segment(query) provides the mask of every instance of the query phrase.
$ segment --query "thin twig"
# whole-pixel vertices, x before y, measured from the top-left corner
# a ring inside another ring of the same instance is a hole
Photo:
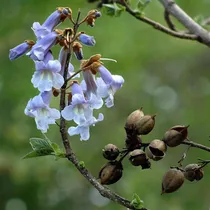
[[[196,40],[208,46],[210,46],[210,33],[206,30],[203,28],[197,23],[188,15],[172,0],[159,0],[159,1],[169,13],[175,17],[185,28],[189,30],[189,32],[197,36]]]
[[[190,145],[191,147],[198,148],[205,151],[210,152],[210,147],[205,146],[201,144],[196,143],[192,141],[185,140],[181,143],[187,145]]]
[[[177,31],[175,27],[175,26],[171,20],[170,15],[170,14],[166,9],[164,12],[164,17],[167,24],[170,29],[174,31]]]
[[[137,19],[148,24],[152,26],[156,29],[162,32],[172,36],[175,37],[182,39],[194,40],[195,41],[200,41],[198,36],[197,36],[193,34],[188,34],[174,31],[164,26],[159,23],[152,20],[144,16],[140,15],[136,12],[131,9],[127,4],[125,1],[126,0],[122,0],[118,2],[118,3],[124,6],[125,6],[127,12]]]
[[[80,165],[78,160],[71,147],[68,137],[66,123],[65,119],[61,116],[60,125],[60,131],[63,144],[66,152],[66,156],[68,160],[72,162],[73,164],[78,170],[88,181],[94,187],[98,190],[101,195],[115,202],[116,202],[125,207],[135,210],[135,208],[131,203],[130,201],[120,196],[114,192],[100,184],[96,179],[85,167]],[[64,109],[66,104],[65,99],[66,101],[66,89],[68,81],[67,77],[68,67],[71,56],[71,47],[69,47],[69,53],[68,53],[64,71],[64,84],[61,89],[60,100],[60,111]],[[78,24],[80,12],[78,12],[78,16],[74,29],[75,36],[78,28]],[[73,77],[77,74],[73,75],[71,76]]]

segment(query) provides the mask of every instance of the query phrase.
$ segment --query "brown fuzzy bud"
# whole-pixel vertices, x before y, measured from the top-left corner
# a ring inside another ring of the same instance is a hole
[[[148,157],[153,160],[156,161],[160,160],[165,156],[165,152],[166,152],[167,148],[166,144],[163,141],[156,139],[152,141],[149,145],[146,152]]]
[[[167,171],[163,177],[162,184],[162,190],[161,194],[167,193],[171,193],[177,190],[181,187],[184,182],[184,175],[182,171],[178,169],[171,169]]]
[[[163,141],[170,147],[175,147],[179,145],[187,138],[188,132],[187,128],[190,126],[184,126],[178,125],[176,126],[175,126],[170,129],[164,134]]]
[[[192,181],[197,180],[201,180],[203,178],[204,172],[200,165],[198,164],[191,164],[187,165],[184,169],[184,175],[186,179],[192,182]]]
[[[55,97],[59,96],[60,92],[60,90],[53,88],[52,91],[54,97]]]
[[[133,151],[129,153],[129,159],[132,165],[136,166],[143,165],[147,164],[148,160],[144,151],[139,149],[137,149],[133,150]]]
[[[120,179],[122,176],[123,171],[123,167],[121,163],[122,162],[115,161],[113,162],[109,162],[100,170],[99,175],[100,181],[102,185],[108,185],[113,184],[120,180]]]
[[[119,150],[117,146],[112,144],[108,144],[108,146],[107,144],[103,150],[102,149],[104,158],[108,159],[109,160],[114,160],[118,157],[119,153]]]

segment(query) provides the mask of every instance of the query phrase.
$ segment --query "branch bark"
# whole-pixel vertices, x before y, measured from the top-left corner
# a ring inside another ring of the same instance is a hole
[[[201,144],[196,143],[192,141],[185,140],[181,143],[187,145],[190,145],[191,147],[198,148],[205,151],[210,152],[210,147],[205,146]]]
[[[174,16],[177,20],[189,30],[189,32],[197,36],[199,41],[207,45],[208,46],[210,46],[210,33],[206,30],[203,28],[197,23],[188,15],[172,0],[159,0],[159,1],[170,14]]]
[[[79,161],[74,153],[72,149],[69,141],[68,136],[67,128],[65,119],[61,116],[60,123],[60,132],[62,140],[66,153],[66,158],[73,163],[73,164],[78,170],[81,174],[81,175],[85,177],[90,184],[95,188],[96,188],[101,195],[129,209],[135,210],[136,208],[132,205],[130,201],[120,196],[114,192],[100,184],[98,180],[83,166],[80,165]],[[68,68],[71,56],[71,46],[69,46],[69,51],[65,65],[64,72],[64,84],[61,89],[60,100],[60,111],[61,111],[65,108],[66,104],[66,89],[68,81],[67,76]],[[77,20],[74,26],[74,33],[76,34],[79,25],[78,24],[80,14],[79,10]],[[148,210],[145,208],[141,209],[144,210]]]

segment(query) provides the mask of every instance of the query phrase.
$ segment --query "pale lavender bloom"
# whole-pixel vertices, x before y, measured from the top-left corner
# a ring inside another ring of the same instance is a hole
[[[53,31],[54,28],[62,22],[65,18],[66,17],[70,14],[70,12],[68,8],[65,8],[61,11],[57,10],[52,13],[46,20],[42,25],[38,22],[34,22],[32,28],[37,38],[40,39],[47,35],[48,34]]]
[[[43,38],[38,40],[34,46],[32,47],[31,51],[26,54],[26,55],[30,56],[33,60],[40,60],[42,61],[47,53],[50,49],[50,48],[56,44],[57,40],[57,38],[58,34],[54,31],[48,34]]]
[[[98,107],[97,99],[96,101],[95,98],[91,98],[91,100],[86,100],[83,91],[81,87],[78,83],[74,83],[72,86],[72,99],[70,105],[65,107],[62,111],[61,113],[63,117],[67,120],[74,120],[75,123],[79,124],[88,120],[93,117],[93,109]]]
[[[34,22],[32,27],[32,31],[33,29],[35,36],[38,38],[36,39],[41,39],[45,37],[45,36],[51,32],[50,30],[42,25],[38,22]]]
[[[77,135],[79,134],[80,136],[80,140],[88,140],[90,138],[89,127],[91,126],[95,126],[95,124],[103,120],[104,118],[103,114],[101,113],[100,113],[97,120],[95,117],[89,118],[89,120],[87,120],[80,124],[76,127],[73,127],[73,126],[68,129],[68,132],[70,136]]]
[[[90,97],[91,93],[95,94],[96,96],[97,94],[97,85],[95,80],[95,76],[92,74],[90,70],[84,70],[86,71],[82,71],[83,76],[84,80],[81,84],[86,93],[87,97]]]
[[[37,96],[33,97],[35,98],[30,99],[24,111],[24,113],[28,116],[35,118],[36,126],[37,124],[37,129],[41,130],[44,133],[46,133],[49,127],[49,124],[55,124],[55,120],[60,118],[60,113],[57,109],[51,108],[49,106],[51,95],[52,94],[51,91],[49,92],[45,92],[41,93]]]
[[[21,44],[17,46],[12,49],[10,49],[9,55],[9,59],[12,60],[14,60],[26,53],[31,47],[32,45],[27,42],[25,42],[21,43]]]
[[[86,34],[80,34],[79,39],[80,42],[85,45],[89,46],[93,46],[97,43],[96,42],[93,36],[90,36]]]
[[[124,82],[124,80],[122,76],[118,75],[112,75],[105,67],[101,65],[98,69],[100,74],[101,78],[97,78],[97,81],[96,81],[98,89],[97,88],[98,93],[102,98],[106,98],[105,102],[107,107],[112,107],[114,104],[114,95],[119,88],[121,88]]]
[[[40,92],[49,91],[54,87],[56,89],[60,89],[64,83],[64,81],[63,76],[60,75],[61,65],[59,61],[57,60],[53,60],[53,56],[52,56],[51,52],[48,52],[45,57],[43,61],[35,61],[35,66],[36,70],[33,75],[32,78],[31,82],[32,82],[34,87],[37,88]]]
[[[61,69],[59,73],[63,76],[64,72],[65,64],[66,64],[68,51],[66,50],[69,50],[64,47],[62,47],[59,54],[59,60],[61,64]],[[72,76],[75,72],[74,71],[74,66],[70,63],[69,62],[68,70],[67,79]],[[81,77],[80,76],[80,74],[77,74],[77,75],[72,78],[72,79],[77,78]]]

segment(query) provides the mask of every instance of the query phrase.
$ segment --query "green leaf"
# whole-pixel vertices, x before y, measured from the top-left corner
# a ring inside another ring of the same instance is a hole
[[[79,164],[80,168],[85,168],[85,164],[84,161],[80,161]]]
[[[136,11],[143,12],[144,10],[148,5],[151,1],[150,0],[146,0],[144,3],[142,0],[138,0],[135,11],[138,10]]]
[[[57,157],[64,158],[66,157],[64,152],[60,149],[59,145],[53,142],[51,143],[51,147],[52,147],[54,152]]]
[[[51,155],[53,155],[52,150],[42,149],[40,150],[35,150],[30,152],[23,157],[23,159],[25,159],[37,157]]]
[[[30,138],[30,144],[32,148],[32,149],[36,151],[37,150],[44,150],[42,149],[54,151],[50,143],[49,142],[49,141],[39,138]]]
[[[103,4],[103,9],[106,14],[110,16],[112,16],[119,17],[124,10],[125,12],[125,7],[119,4],[115,3],[111,4]]]
[[[143,205],[144,203],[136,193],[133,195],[133,201],[132,199],[131,204],[135,207],[133,208],[139,209],[143,208]]]

